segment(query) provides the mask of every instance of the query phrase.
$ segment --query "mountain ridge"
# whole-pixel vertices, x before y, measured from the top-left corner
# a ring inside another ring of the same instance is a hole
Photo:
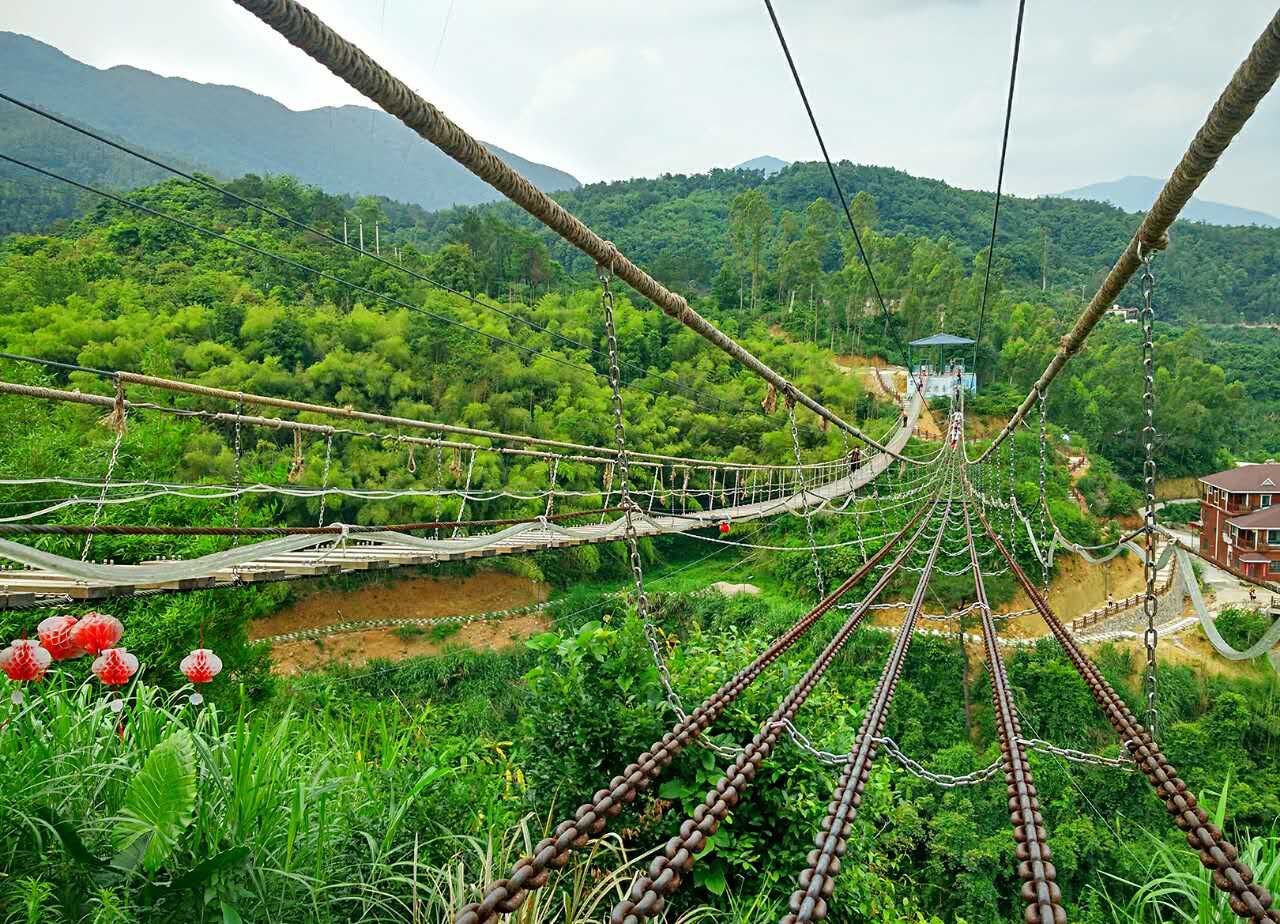
[[[1054,197],[1104,202],[1130,212],[1145,212],[1163,187],[1163,181],[1146,176],[1127,176],[1115,180],[1099,182],[1054,194]],[[1199,221],[1222,226],[1245,226],[1280,227],[1280,218],[1263,212],[1229,204],[1193,197],[1184,208],[1181,218],[1190,221]]]
[[[242,87],[202,83],[179,77],[165,77],[127,63],[99,70],[39,40],[13,32],[0,32],[0,58],[6,61],[5,88],[11,95],[136,146],[186,161],[199,161],[221,176],[234,177],[249,173],[285,173],[332,193],[383,196],[433,209],[497,201],[502,195],[383,111],[351,105],[294,111],[273,98]],[[573,189],[581,185],[573,175],[486,143],[488,149],[545,190]],[[67,130],[49,125],[51,144]]]

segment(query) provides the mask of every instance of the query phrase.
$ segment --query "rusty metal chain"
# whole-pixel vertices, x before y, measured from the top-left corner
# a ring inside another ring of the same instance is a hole
[[[1272,897],[1267,889],[1256,883],[1252,868],[1240,859],[1238,849],[1226,840],[1220,828],[1214,824],[1167,759],[1158,744],[1054,614],[1043,597],[1002,543],[994,540],[1029,598],[1034,603],[1076,670],[1088,686],[1092,696],[1165,806],[1176,826],[1186,834],[1188,845],[1199,852],[1200,862],[1212,872],[1213,886],[1228,894],[1228,904],[1236,915],[1258,924],[1280,921],[1280,914],[1272,907]],[[983,519],[983,525],[994,539],[990,525]]]
[[[1154,738],[1158,733],[1157,689],[1158,685],[1156,650],[1158,642],[1155,551],[1156,533],[1155,492],[1156,470],[1154,455],[1156,435],[1154,420],[1155,401],[1154,386],[1155,375],[1153,333],[1154,316],[1153,301],[1155,279],[1151,269],[1153,251],[1139,243],[1138,254],[1142,266],[1141,287],[1143,302],[1141,317],[1143,328],[1142,356],[1144,387],[1143,397],[1144,419],[1142,438],[1144,453],[1143,475],[1145,496],[1144,519],[1145,560],[1144,565],[1145,590],[1143,604],[1146,626],[1143,637],[1146,654],[1144,685],[1146,701],[1146,725]]]
[[[917,585],[907,615],[887,659],[854,743],[846,758],[845,768],[832,795],[821,830],[814,839],[816,849],[810,852],[807,866],[798,876],[798,887],[789,898],[789,913],[782,918],[783,924],[793,924],[826,919],[828,912],[827,900],[832,894],[849,833],[877,752],[875,740],[881,735],[914,633],[915,621],[920,611],[951,512],[953,501],[949,498],[923,574]]]
[[[736,806],[763,762],[771,753],[783,729],[782,721],[792,719],[861,621],[869,606],[888,584],[897,569],[891,566],[872,588],[859,608],[850,615],[840,629],[761,727],[750,743],[706,795],[704,801],[681,826],[679,834],[668,841],[663,850],[652,862],[647,873],[635,879],[626,897],[615,906],[610,917],[612,924],[637,924],[662,911],[668,897],[680,886],[683,877],[691,870],[695,856],[705,845],[708,837],[713,835],[730,810]],[[895,566],[906,559],[919,535],[918,530],[916,535],[895,561]],[[940,526],[934,544],[934,556],[943,533]]]
[[[591,803],[580,805],[573,817],[558,824],[554,836],[542,839],[530,855],[517,862],[509,878],[490,883],[481,901],[465,905],[459,912],[455,924],[490,924],[498,914],[512,914],[524,904],[529,889],[539,888],[547,883],[550,870],[562,868],[567,862],[569,850],[584,847],[592,836],[602,832],[608,820],[646,789],[691,741],[696,741],[737,697],[769,666],[801,638],[850,589],[858,583],[924,518],[926,511],[923,507],[870,561],[772,643],[761,655],[727,682],[609,782],[609,787],[596,792]],[[914,543],[923,529],[922,524],[910,541]]]
[[[1066,924],[1066,914],[1061,903],[1061,891],[1056,882],[1056,873],[1031,769],[1022,740],[1021,726],[1003,659],[1000,654],[995,627],[986,594],[967,503],[964,510],[964,523],[973,570],[977,605],[980,613],[984,653],[1004,768],[1009,812],[1016,842],[1017,872],[1023,883],[1021,895],[1025,903],[1024,920],[1029,924]]]

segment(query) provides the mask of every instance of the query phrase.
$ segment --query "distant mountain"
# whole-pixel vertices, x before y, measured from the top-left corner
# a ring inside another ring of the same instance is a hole
[[[762,155],[735,165],[732,169],[737,170],[744,170],[763,171],[765,176],[770,176],[789,166],[790,162],[768,155]]]
[[[0,60],[5,64],[0,84],[11,95],[164,156],[199,165],[226,178],[250,173],[289,174],[332,193],[381,195],[433,209],[498,200],[502,196],[386,113],[357,106],[332,107],[296,112],[270,98],[237,87],[202,84],[121,65],[100,71],[32,38],[0,31]],[[569,174],[488,145],[491,151],[545,190],[576,189],[581,183]],[[48,145],[65,148],[69,131],[41,120]],[[113,181],[133,181],[115,174]]]
[[[1056,194],[1061,197],[1105,202],[1130,212],[1147,210],[1163,186],[1163,181],[1149,177],[1129,176],[1118,180],[1093,184]],[[1230,226],[1257,225],[1267,227],[1280,227],[1280,218],[1269,214],[1226,204],[1198,199],[1193,197],[1184,209],[1181,217],[1188,220]]]

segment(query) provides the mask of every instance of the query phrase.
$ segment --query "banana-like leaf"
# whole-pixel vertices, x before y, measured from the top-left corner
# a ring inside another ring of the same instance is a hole
[[[120,818],[113,832],[115,845],[120,854],[137,864],[140,851],[140,861],[148,872],[155,872],[171,854],[179,838],[191,823],[196,801],[196,760],[193,740],[187,730],[179,729],[153,749],[127,789]]]

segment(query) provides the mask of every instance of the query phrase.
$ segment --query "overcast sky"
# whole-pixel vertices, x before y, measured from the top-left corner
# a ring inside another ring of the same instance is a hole
[[[790,160],[816,160],[818,151],[762,3],[755,0],[650,0],[607,3],[560,0],[310,0],[310,7],[474,134],[521,155],[568,171],[585,181],[701,171],[768,153]],[[1094,0],[1069,3],[1029,0],[1005,187],[1020,196],[1048,193],[1128,175],[1167,176],[1222,87],[1276,9],[1265,0],[1172,0],[1141,8]],[[994,189],[1017,0],[774,0],[833,157],[894,167],[968,188]],[[228,0],[7,0],[0,7],[0,28],[29,34],[99,68],[126,63],[167,75],[247,87],[298,109],[363,102],[354,92]],[[1198,195],[1280,215],[1280,93],[1279,89],[1260,108]]]

